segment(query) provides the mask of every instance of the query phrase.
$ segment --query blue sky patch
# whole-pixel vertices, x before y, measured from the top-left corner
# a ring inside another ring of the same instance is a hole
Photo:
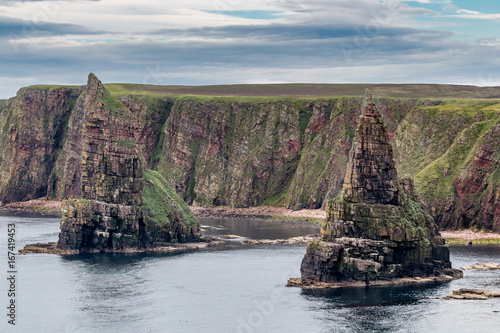
[[[236,11],[219,10],[221,11],[215,10],[209,10],[203,12],[219,14],[236,17],[249,19],[270,20],[282,17],[282,13],[278,11],[250,10],[252,11],[234,10]]]

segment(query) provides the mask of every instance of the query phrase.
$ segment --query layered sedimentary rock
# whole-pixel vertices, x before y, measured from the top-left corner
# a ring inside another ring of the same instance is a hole
[[[200,237],[198,223],[187,206],[173,191],[158,173],[146,169],[146,162],[138,147],[140,133],[137,121],[129,110],[121,103],[112,97],[95,76],[90,74],[82,107],[81,140],[81,159],[79,165],[81,172],[81,199],[66,200],[63,205],[63,212],[58,247],[63,250],[73,250],[81,252],[96,251],[119,251],[129,248],[147,248],[169,243],[195,241]]]
[[[383,121],[372,100],[371,96],[368,92],[363,105],[363,110],[350,154],[345,181],[340,195],[327,203],[327,221],[323,224],[321,240],[309,244],[301,267],[302,279],[313,282],[328,283],[391,280],[400,278],[415,277],[423,278],[444,275],[459,277],[461,272],[450,268],[449,251],[439,233],[432,217],[426,213],[425,206],[419,201],[412,180],[408,178],[398,179],[394,161],[392,147]]]
[[[53,169],[56,160],[64,142],[64,131],[76,100],[81,90],[61,87],[49,89],[31,88],[24,88],[19,91],[17,97],[6,102],[0,116],[0,203],[26,200],[39,198],[47,195],[47,180]]]
[[[133,116],[127,117],[139,131],[138,148],[144,157],[149,168],[160,172],[187,202],[202,206],[223,205],[242,207],[261,205],[278,205],[294,209],[323,207],[340,192],[345,176],[347,162],[362,104],[361,97],[339,97],[310,99],[281,97],[277,98],[173,96],[143,92],[161,88],[110,84],[118,101],[128,109]],[[499,146],[500,106],[496,100],[434,100],[402,98],[398,90],[396,94],[384,93],[397,98],[378,98],[373,101],[384,118],[399,174],[414,177],[416,189],[441,229],[475,228],[500,231],[500,161]],[[0,204],[49,196],[58,200],[81,195],[81,173],[83,112],[86,98],[85,88],[37,86],[21,89],[16,97],[0,103]],[[444,87],[436,87],[437,97],[466,98],[465,94],[447,95]],[[416,97],[426,97],[425,93],[414,86]],[[289,86],[282,86],[282,93],[290,94]]]

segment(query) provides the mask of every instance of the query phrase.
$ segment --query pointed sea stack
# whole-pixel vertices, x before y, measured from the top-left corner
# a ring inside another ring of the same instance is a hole
[[[61,250],[77,253],[88,252],[117,252],[141,249],[149,249],[175,243],[198,241],[200,237],[199,224],[187,205],[157,172],[146,170],[146,162],[139,149],[139,128],[136,116],[118,100],[112,97],[95,75],[90,74],[85,92],[82,96],[83,112],[81,166],[81,197],[64,201],[60,235],[57,247]]]
[[[419,200],[414,187],[413,180],[408,178],[398,179],[391,144],[381,116],[372,100],[371,93],[367,90],[359,123],[351,150],[345,179],[342,191],[334,200],[328,202],[326,207],[327,219],[322,227],[321,240],[309,244],[301,266],[302,279],[291,279],[287,285],[308,288],[397,284],[437,281],[444,281],[462,277],[462,272],[451,268],[448,249],[438,231],[434,220],[426,211],[424,204]]]

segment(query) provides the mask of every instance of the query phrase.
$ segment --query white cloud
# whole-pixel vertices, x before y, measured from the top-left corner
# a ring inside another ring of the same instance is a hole
[[[460,9],[458,10],[457,11],[457,15],[448,15],[448,17],[464,18],[469,19],[490,20],[500,20],[500,13],[489,13],[489,14],[476,11],[468,10],[464,9]]]

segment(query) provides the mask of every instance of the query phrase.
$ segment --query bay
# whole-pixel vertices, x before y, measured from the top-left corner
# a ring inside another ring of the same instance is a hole
[[[0,300],[0,308],[4,309],[0,326],[0,332],[246,332],[497,332],[500,324],[500,300],[472,301],[443,300],[437,299],[458,288],[473,288],[500,290],[500,271],[466,271],[463,279],[446,284],[389,288],[357,288],[328,291],[308,291],[284,287],[288,278],[300,276],[299,268],[306,246],[285,244],[250,246],[235,240],[225,246],[196,252],[171,255],[113,254],[82,255],[66,257],[42,254],[18,255],[16,259],[17,274],[16,287],[16,327],[7,324],[8,281],[2,277]],[[15,222],[17,250],[29,243],[56,241],[59,229],[59,218],[28,214],[0,212],[0,270],[7,278],[7,225]],[[319,230],[306,225],[244,220],[201,220],[202,225],[211,225],[207,230],[210,235],[235,234],[256,239],[269,238],[285,238],[313,233]],[[469,266],[477,262],[500,262],[500,246],[452,246],[451,253],[454,267]]]

